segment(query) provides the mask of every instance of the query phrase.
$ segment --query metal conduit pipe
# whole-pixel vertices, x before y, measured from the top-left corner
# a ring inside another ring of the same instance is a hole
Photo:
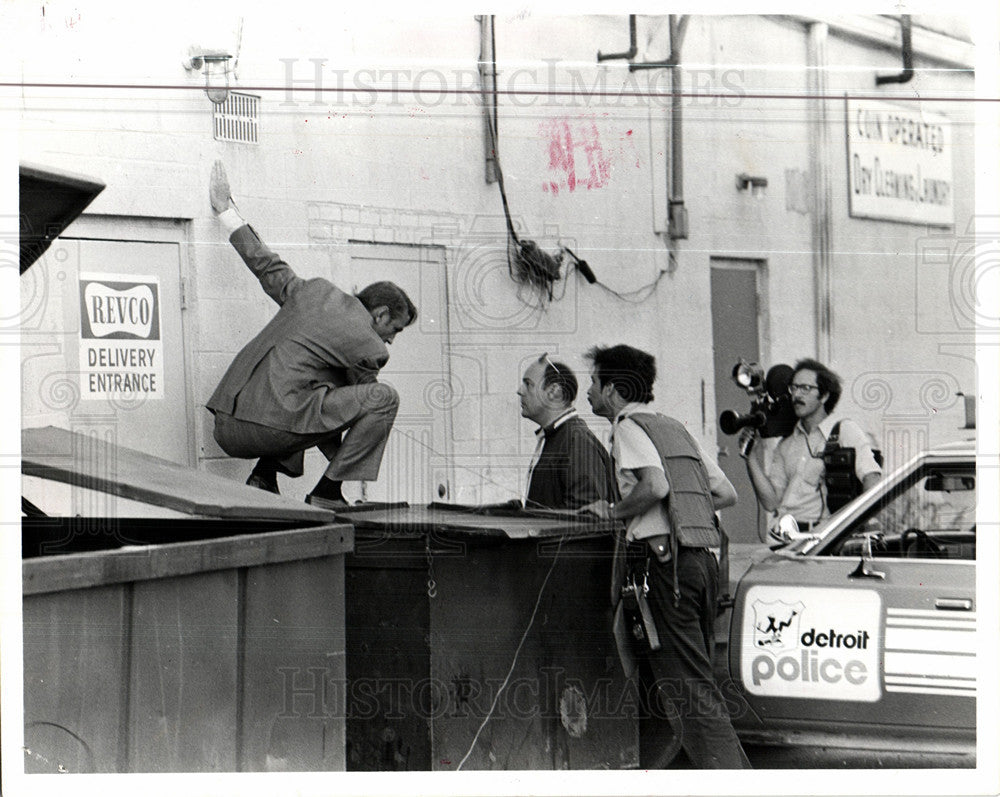
[[[631,59],[635,57],[638,51],[637,43],[636,24],[636,15],[629,15],[630,47],[628,51],[620,53],[603,54],[599,50],[597,54],[597,61],[602,62],[607,60],[620,59]]]
[[[876,76],[876,86],[894,83],[904,84],[910,81],[914,76],[912,38],[912,23],[910,15],[901,15],[899,19],[901,28],[903,71],[894,75]]]
[[[683,120],[680,54],[689,16],[676,17],[670,16],[671,53],[671,89],[672,93],[671,116],[671,180],[668,205],[669,232],[671,239],[688,239],[688,221],[684,201]]]
[[[683,136],[683,116],[680,60],[683,41],[690,16],[669,15],[669,25],[671,48],[669,59],[662,62],[634,63],[629,65],[630,71],[658,68],[669,68],[671,72],[671,95],[670,184],[668,198],[668,233],[671,240],[688,239],[688,222],[686,209],[684,205]]]

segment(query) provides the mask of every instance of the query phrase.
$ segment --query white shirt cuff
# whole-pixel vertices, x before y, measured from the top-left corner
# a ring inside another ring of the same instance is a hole
[[[246,222],[234,208],[229,208],[218,215],[218,219],[225,229],[228,237],[237,229],[245,225]]]

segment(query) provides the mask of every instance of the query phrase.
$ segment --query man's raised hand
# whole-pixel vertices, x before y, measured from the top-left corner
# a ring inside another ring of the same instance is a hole
[[[210,199],[213,210],[216,214],[222,213],[231,207],[231,194],[229,182],[223,164],[220,160],[216,160],[213,164],[210,179]]]

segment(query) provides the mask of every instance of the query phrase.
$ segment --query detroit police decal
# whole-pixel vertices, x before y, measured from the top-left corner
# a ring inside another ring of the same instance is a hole
[[[871,590],[845,590],[826,588],[755,586],[748,591],[743,617],[743,647],[741,657],[741,678],[749,693],[763,696],[845,700],[872,702],[880,699],[879,657],[880,597]]]

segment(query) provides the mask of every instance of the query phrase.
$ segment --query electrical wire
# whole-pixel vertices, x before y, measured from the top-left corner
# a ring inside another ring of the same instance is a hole
[[[553,558],[552,562],[540,588],[529,622],[522,635],[509,669],[494,698],[489,711],[477,730],[468,750],[457,766],[456,771],[460,771],[474,749],[483,730],[493,715],[500,697],[509,682],[514,670],[521,650],[534,622],[546,586],[558,560],[562,545],[567,535],[562,535],[559,540],[559,544]]]
[[[240,16],[237,37],[237,42],[235,55],[231,69],[234,75],[238,78],[237,72],[242,45],[243,34],[244,18]]]
[[[526,281],[539,290],[547,290],[549,302],[553,300],[552,283],[560,279],[558,263],[550,256],[543,252],[531,241],[522,241],[515,229],[511,215],[499,153],[498,116],[498,91],[496,81],[497,70],[495,24],[495,16],[490,16],[490,26],[491,44],[490,63],[492,79],[492,113],[486,112],[487,125],[493,156],[494,167],[501,198],[508,234],[506,257],[509,277],[520,284]],[[517,295],[521,302],[533,308],[544,308],[544,298],[539,295],[539,305],[524,300],[519,287]],[[517,259],[521,269],[521,278],[516,274],[511,252],[513,248],[516,252]],[[538,263],[539,258],[554,264],[554,270]],[[530,252],[534,257],[525,253]]]
[[[587,281],[597,285],[608,293],[625,302],[638,305],[646,301],[654,294],[659,283],[666,271],[662,269],[652,282],[629,291],[622,292],[616,291],[597,279],[593,274],[588,265],[566,246],[560,245],[563,251],[574,259],[574,266],[584,277]],[[629,298],[643,294],[641,298],[637,299]],[[563,293],[565,295],[565,286]]]
[[[517,282],[511,255],[512,247],[521,253],[524,245],[517,233],[512,220],[498,148],[498,92],[496,82],[496,53],[495,16],[490,16],[491,51],[490,56],[490,64],[493,81],[492,90],[492,113],[487,112],[487,126],[490,136],[498,187],[501,195],[502,205],[509,236],[506,254],[509,276]],[[627,303],[635,305],[644,303],[654,294],[659,283],[666,271],[661,271],[654,281],[631,291],[621,292],[615,290],[598,280],[594,282],[608,293]],[[549,302],[561,300],[565,295],[568,285],[568,273],[563,278],[564,282],[561,294],[555,298],[551,283],[560,279],[557,272],[554,279],[545,281]],[[545,299],[540,296],[537,304],[527,301],[518,288],[517,296],[520,301],[533,309],[545,309]],[[565,247],[561,247],[563,251],[571,255],[577,264],[581,261]],[[537,287],[536,277],[533,273],[531,283]]]
[[[491,38],[490,69],[493,80],[492,91],[492,114],[487,110],[486,119],[494,161],[494,166],[508,233],[506,256],[509,277],[520,283],[516,276],[511,252],[514,248],[519,254],[523,254],[524,244],[516,232],[511,215],[499,153],[498,140],[498,92],[496,82],[496,52],[495,17],[490,15],[490,32]],[[635,305],[642,304],[653,296],[659,283],[666,271],[661,271],[654,281],[630,291],[620,292],[615,290],[598,280],[594,282],[608,293],[627,303]],[[562,291],[557,298],[553,293],[552,283],[560,279],[557,271],[554,279],[544,279],[549,302],[561,300],[565,295],[568,285],[568,273],[562,278],[564,282]],[[537,303],[527,301],[518,287],[517,298],[524,304],[534,309],[544,310],[546,301],[541,295]],[[541,288],[538,275],[533,272],[528,281],[537,288]],[[561,247],[562,251],[568,253],[575,260],[574,265],[580,263],[579,258],[565,247]]]
[[[477,471],[470,467],[457,465],[455,467],[473,474],[492,486],[498,487],[514,495],[520,499],[522,496],[520,492],[516,492],[505,485],[487,476],[484,476],[481,471]],[[397,427],[394,427],[393,432],[407,438],[417,445],[426,449],[431,453],[437,456],[443,456],[445,455],[429,444],[419,439],[416,435],[408,433]]]
[[[658,285],[666,272],[662,270],[653,281],[645,285],[630,291],[623,292],[615,291],[600,281],[594,282],[608,293],[630,304],[636,305],[641,304],[648,300],[655,292]],[[645,293],[641,298],[635,299],[629,297],[636,296],[641,293]]]

